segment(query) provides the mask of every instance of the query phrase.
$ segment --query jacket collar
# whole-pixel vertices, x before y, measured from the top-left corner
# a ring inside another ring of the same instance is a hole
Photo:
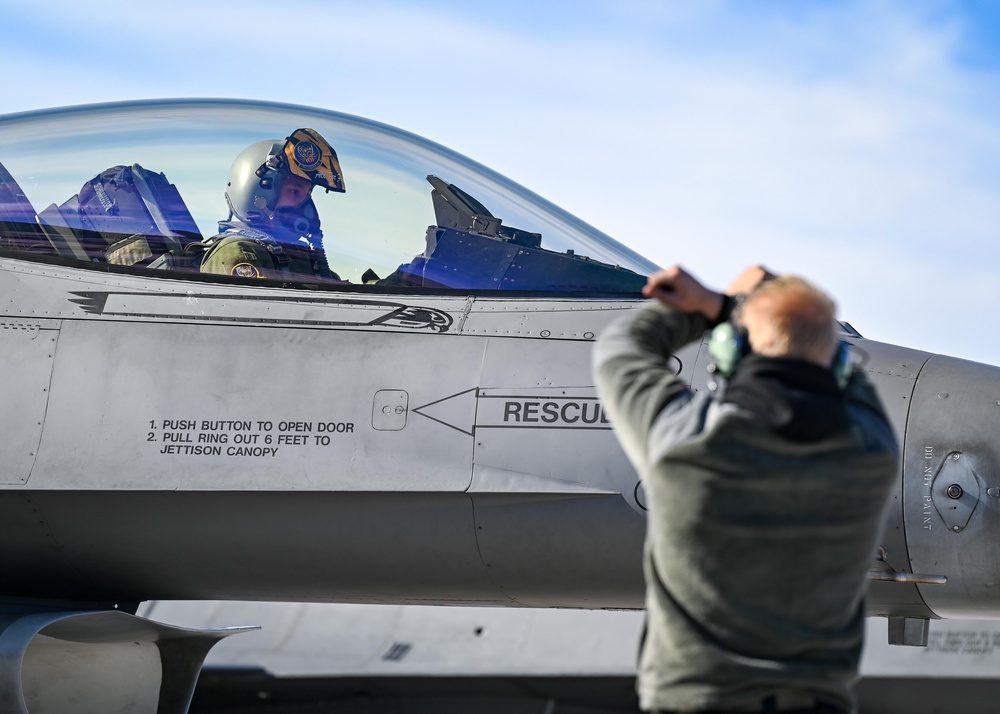
[[[818,441],[841,432],[849,427],[850,421],[844,397],[831,370],[801,359],[764,357],[751,354],[743,359],[728,384],[723,401],[736,404],[754,414],[771,430],[793,441],[806,442]]]

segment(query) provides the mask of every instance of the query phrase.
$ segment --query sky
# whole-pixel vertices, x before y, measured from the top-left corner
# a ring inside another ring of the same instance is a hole
[[[710,285],[722,287],[746,265],[757,263],[810,278],[833,294],[843,317],[868,338],[1000,365],[1000,333],[996,325],[1000,208],[1000,3],[899,0],[577,0],[573,1],[306,0],[285,4],[252,0],[176,0],[170,3],[108,0],[99,4],[49,0],[44,3],[0,0],[0,64],[5,74],[0,114],[85,103],[171,97],[224,97],[294,103],[354,114],[396,126],[447,146],[528,187],[662,266],[681,263]]]

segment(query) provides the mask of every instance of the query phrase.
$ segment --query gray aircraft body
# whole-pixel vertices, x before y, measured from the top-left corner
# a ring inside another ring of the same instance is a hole
[[[566,714],[636,714],[640,711],[635,689],[638,648],[645,614],[640,611],[609,611],[521,608],[459,608],[346,604],[153,601],[142,605],[139,615],[201,629],[254,622],[262,630],[224,640],[208,654],[190,710],[199,714],[340,711],[401,714],[432,711],[441,714],[488,711],[510,714],[537,714],[542,711]],[[1000,682],[1000,620],[944,620],[933,623],[926,647],[900,647],[887,644],[887,620],[875,617],[867,620],[866,645],[856,689],[860,714],[988,714],[996,711]]]
[[[174,101],[92,106],[0,117],[0,379],[5,397],[0,450],[0,711],[52,711],[89,696],[103,712],[129,711],[137,698],[162,713],[185,711],[205,652],[232,630],[186,631],[132,616],[140,601],[190,599],[641,609],[644,494],[607,424],[589,372],[592,341],[609,321],[640,304],[639,289],[655,266],[588,225],[486,168],[419,137],[356,117],[300,107],[232,101]],[[879,390],[904,449],[880,552],[873,555],[869,613],[889,617],[889,639],[900,644],[925,644],[929,619],[1000,617],[1000,477],[995,436],[1000,418],[1000,369],[864,339],[845,322],[843,336]],[[343,180],[329,196],[315,191],[305,243],[322,254],[323,270],[305,276],[278,260],[265,278],[249,277],[244,263],[224,275],[203,272],[201,263],[226,207],[222,197],[232,159],[253,142],[282,139],[308,126],[335,147]],[[704,343],[680,352],[674,366],[698,390],[712,387]],[[63,686],[48,684],[55,669]]]

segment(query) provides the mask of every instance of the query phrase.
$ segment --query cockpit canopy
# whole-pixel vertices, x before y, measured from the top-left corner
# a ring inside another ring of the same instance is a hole
[[[655,266],[602,233],[500,175],[441,146],[399,130],[356,117],[308,108],[238,101],[187,101],[100,105],[0,117],[0,251],[7,255],[70,263],[82,267],[132,271],[187,279],[248,281],[245,272],[222,278],[204,273],[203,258],[220,234],[219,222],[227,220],[226,181],[235,157],[253,142],[281,139],[306,126],[327,139],[339,158],[346,193],[313,190],[309,210],[317,212],[322,229],[301,237],[301,245],[273,246],[271,237],[246,235],[268,250],[275,263],[264,275],[288,285],[371,285],[433,290],[452,289],[636,294]],[[302,251],[305,244],[326,272],[289,269],[289,260],[273,257]]]

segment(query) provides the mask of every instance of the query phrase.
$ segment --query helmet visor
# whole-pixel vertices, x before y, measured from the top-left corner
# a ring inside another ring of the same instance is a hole
[[[311,181],[312,183],[329,191],[345,192],[343,177],[336,152],[325,139],[312,129],[303,128],[296,130],[286,139],[283,150],[288,169],[291,173]]]

